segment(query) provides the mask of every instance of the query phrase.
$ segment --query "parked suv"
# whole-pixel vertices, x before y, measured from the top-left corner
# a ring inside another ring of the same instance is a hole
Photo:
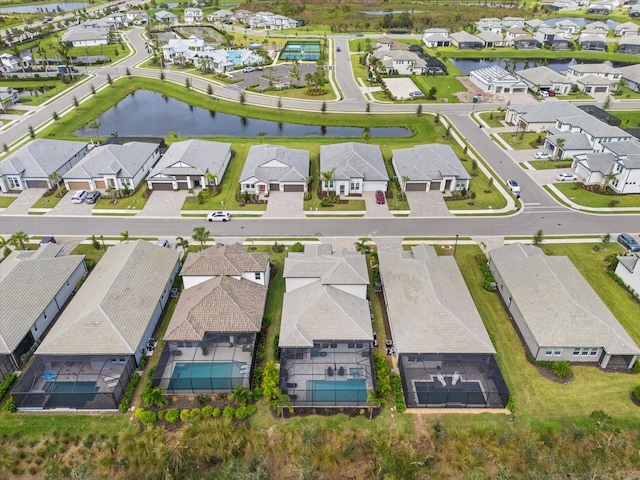
[[[621,233],[617,238],[618,243],[619,243],[630,251],[633,252],[640,252],[640,244],[636,240],[636,239],[629,234],[625,233]]]
[[[79,203],[83,203],[89,191],[85,190],[80,190],[75,192],[71,199],[71,202],[79,204]]]
[[[101,197],[101,193],[98,191],[90,191],[87,195],[85,199],[85,202],[91,204],[95,204]]]

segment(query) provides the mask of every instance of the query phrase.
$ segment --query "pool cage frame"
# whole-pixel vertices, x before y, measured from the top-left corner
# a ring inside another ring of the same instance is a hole
[[[408,354],[404,353],[399,355],[398,364],[402,380],[406,403],[409,408],[505,408],[509,398],[509,391],[493,354]],[[480,391],[469,387],[479,385]]]
[[[376,387],[372,353],[370,341],[337,342],[333,341],[320,341],[314,343],[314,348],[282,348],[280,356],[280,371],[279,386],[282,392],[289,396],[293,407],[353,407],[368,406],[367,399],[369,390],[375,391]],[[314,390],[309,382],[345,382],[345,387],[359,385],[364,381],[364,389],[356,388]]]
[[[257,340],[257,333],[228,333],[206,332],[201,341],[166,341],[152,378],[152,386],[160,388],[171,394],[179,394],[225,392],[232,391],[237,385],[241,385],[248,389],[253,387],[252,374],[255,362],[255,348]],[[209,365],[217,362],[230,362],[234,365],[231,369],[235,374],[221,377],[212,375],[200,377],[192,376],[178,379],[173,375],[178,364]]]
[[[136,367],[135,357],[128,355],[66,355],[62,356],[46,355],[36,355],[31,366],[21,376],[11,394],[19,410],[36,410],[60,408],[98,410],[117,409]],[[64,390],[57,391],[57,387],[63,386]]]

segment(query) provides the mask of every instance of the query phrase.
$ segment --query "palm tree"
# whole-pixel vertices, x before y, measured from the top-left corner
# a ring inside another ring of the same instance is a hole
[[[563,138],[558,138],[556,142],[556,147],[554,151],[553,160],[557,160],[560,154],[560,152],[563,148],[565,144],[566,140]]]
[[[173,131],[169,131],[168,133],[170,138],[172,142],[177,141],[179,140],[180,134],[179,132]]]
[[[216,173],[205,172],[204,176],[207,181],[210,192],[217,191],[218,184],[217,186],[217,184],[218,174]]]
[[[25,243],[29,241],[28,235],[23,231],[18,231],[12,235],[7,242],[16,247],[16,249],[25,250]]]
[[[277,397],[273,399],[269,402],[269,406],[276,409],[277,416],[282,416],[284,419],[284,408],[288,409],[290,413],[293,411],[290,397],[288,395],[284,394],[278,389],[278,393]]]
[[[358,252],[364,252],[366,253],[368,248],[367,247],[366,242],[367,241],[362,239],[355,242],[354,243],[355,250]]]
[[[62,197],[61,187],[60,185],[61,177],[59,173],[55,171],[48,176],[48,177],[52,184],[56,185],[58,190],[58,197]]]
[[[177,249],[178,247],[182,248],[183,252],[183,254],[186,254],[189,246],[189,241],[182,237],[177,237],[176,239],[176,243],[175,248]]]
[[[241,406],[245,406],[249,402],[250,396],[250,391],[246,389],[243,385],[236,385],[233,391],[229,395],[229,399],[233,401],[236,405]]]
[[[334,178],[335,168],[333,168],[333,169],[329,171],[321,172],[321,177],[323,182],[326,189],[327,194],[328,196],[330,183],[333,182]]]
[[[264,137],[267,136],[267,133],[263,131],[261,131],[256,133],[256,136],[260,138],[260,142],[262,145]]]
[[[193,240],[200,242],[201,247],[201,251],[204,250],[204,243],[208,241],[210,236],[210,232],[203,227],[196,227],[193,229],[194,233],[192,236]]]
[[[384,403],[384,399],[378,397],[373,389],[367,390],[368,395],[366,401],[369,405],[368,407],[370,418],[371,420],[374,407],[381,408]]]
[[[617,175],[618,174],[613,171],[610,172],[604,176],[602,183],[600,186],[600,190],[605,190],[606,186],[610,184],[617,179]]]
[[[11,250],[9,247],[10,242],[5,239],[4,237],[0,236],[0,246],[3,250],[3,258],[5,258],[9,255],[11,254]]]
[[[101,125],[96,119],[93,120],[87,123],[87,127],[95,131],[96,135],[96,141],[99,141],[99,129]]]
[[[121,242],[124,242],[129,240],[129,234],[128,230],[124,230],[124,231],[120,233],[120,238]]]
[[[168,403],[168,399],[160,388],[157,387],[149,389],[145,389],[142,394],[141,397],[143,404],[147,407],[154,407],[152,406],[165,407]]]

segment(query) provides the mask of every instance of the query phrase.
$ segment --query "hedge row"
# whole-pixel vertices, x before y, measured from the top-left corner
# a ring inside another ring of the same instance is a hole
[[[397,412],[400,413],[406,411],[406,405],[404,396],[403,391],[401,377],[396,373],[391,372],[391,386],[393,390],[394,394],[394,399]]]
[[[131,378],[125,394],[122,399],[118,407],[119,411],[124,413],[128,411],[130,407],[130,403],[135,390],[141,378],[138,373],[134,373]]]
[[[17,379],[18,378],[16,372],[12,372],[7,374],[0,384],[0,401],[8,393]]]
[[[147,426],[155,424],[158,420],[163,420],[170,424],[174,424],[180,421],[184,423],[193,422],[203,419],[224,417],[227,418],[235,418],[239,420],[243,420],[256,413],[257,409],[255,405],[252,404],[235,408],[229,405],[222,410],[218,407],[214,407],[210,405],[201,408],[185,409],[170,408],[158,411],[148,410],[140,407],[135,410],[134,417]]]

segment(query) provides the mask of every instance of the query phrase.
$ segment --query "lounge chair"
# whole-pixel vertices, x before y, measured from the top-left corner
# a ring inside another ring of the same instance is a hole
[[[327,370],[327,376],[332,377],[334,375],[334,371],[332,367],[328,367]]]
[[[342,366],[338,368],[338,376],[344,376],[345,372],[344,367],[342,367]]]
[[[286,383],[286,387],[289,388],[296,388],[298,387],[297,383]]]
[[[452,377],[452,386],[455,386],[460,379],[460,375],[458,371],[455,371]]]
[[[436,375],[437,380],[441,383],[443,387],[447,387],[447,383],[444,377],[440,371],[438,371]]]

